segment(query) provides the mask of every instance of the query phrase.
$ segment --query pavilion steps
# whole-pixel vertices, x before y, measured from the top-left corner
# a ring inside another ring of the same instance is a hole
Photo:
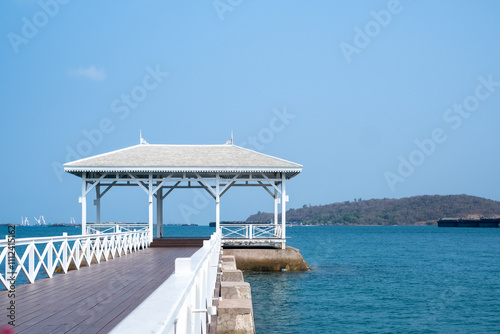
[[[190,237],[186,238],[168,237],[162,238],[155,238],[149,247],[163,247],[161,248],[170,247],[174,248],[189,247],[194,247],[199,248],[203,246],[203,240],[209,240],[209,237]]]

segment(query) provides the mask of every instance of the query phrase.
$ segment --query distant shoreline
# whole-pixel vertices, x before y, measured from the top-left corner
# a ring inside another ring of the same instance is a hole
[[[300,208],[292,208],[286,211],[287,221],[292,225],[324,225],[341,226],[380,225],[384,226],[401,225],[415,226],[422,225],[437,225],[437,221],[442,218],[472,219],[500,217],[500,201],[496,201],[469,195],[423,195],[397,199],[371,199],[367,200],[357,199],[350,201],[340,202],[324,205],[304,205]],[[247,221],[269,222],[274,220],[274,213],[266,212],[259,212],[248,217]],[[279,220],[281,215],[277,214]]]

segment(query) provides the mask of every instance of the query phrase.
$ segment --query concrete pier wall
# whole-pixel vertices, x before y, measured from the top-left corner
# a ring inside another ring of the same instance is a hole
[[[261,247],[224,247],[224,255],[234,255],[238,269],[245,270],[267,272],[290,271],[309,271],[310,269],[308,265],[303,258],[298,249],[287,246],[286,249],[269,248]]]
[[[220,295],[221,299],[218,304],[217,325],[217,334],[254,334],[255,330],[252,301],[251,296],[251,291],[249,283],[244,282],[243,273],[237,269],[235,257],[224,254],[222,257],[222,273],[220,289]]]

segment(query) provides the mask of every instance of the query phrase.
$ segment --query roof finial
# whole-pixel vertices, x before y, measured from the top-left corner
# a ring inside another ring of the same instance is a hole
[[[226,145],[232,145],[234,144],[233,131],[231,131],[231,137],[226,143]]]
[[[146,145],[148,144],[146,140],[142,137],[142,130],[140,130],[140,144],[146,144]]]

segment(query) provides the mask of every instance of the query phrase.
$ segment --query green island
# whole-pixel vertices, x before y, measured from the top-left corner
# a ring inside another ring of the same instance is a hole
[[[463,218],[500,217],[500,201],[496,201],[479,197],[461,194],[463,195],[430,195],[416,196],[398,199],[374,199],[364,200],[360,199],[324,205],[305,205],[301,208],[287,210],[287,222],[291,225],[436,225],[439,218]],[[270,221],[274,218],[272,213],[259,212],[248,217],[247,221]]]

